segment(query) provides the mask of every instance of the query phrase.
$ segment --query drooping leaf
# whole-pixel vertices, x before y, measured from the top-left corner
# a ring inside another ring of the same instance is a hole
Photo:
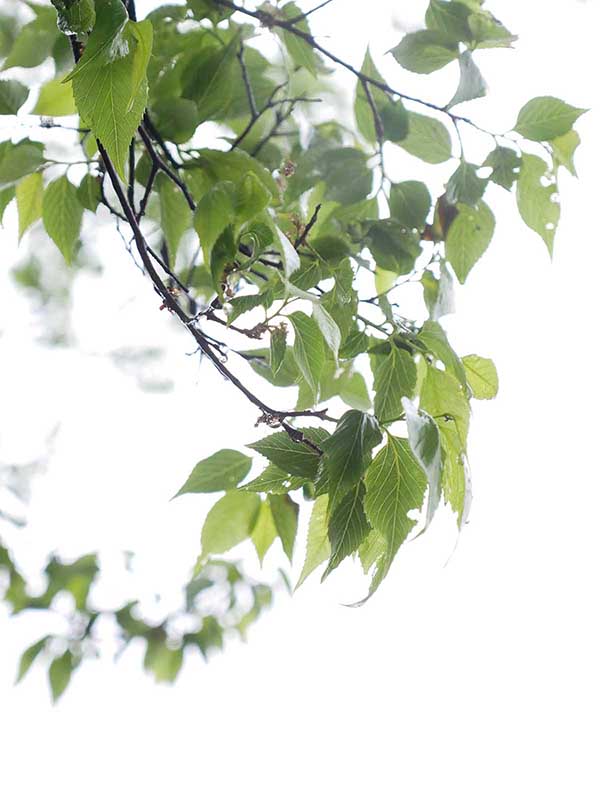
[[[406,418],[409,444],[414,455],[427,477],[429,486],[428,505],[426,520],[426,525],[429,525],[438,507],[441,496],[443,463],[440,432],[434,419],[422,410],[418,409],[413,402],[405,398],[403,404]]]
[[[494,362],[490,359],[472,354],[462,358],[466,373],[468,383],[473,395],[477,399],[492,399],[498,394],[499,384],[498,374]]]
[[[392,344],[389,354],[374,357],[374,382],[375,398],[374,407],[376,416],[381,423],[390,422],[399,418],[402,414],[403,409],[402,400],[405,396],[412,399],[416,388],[417,372],[414,359],[410,353]]]
[[[560,216],[560,206],[558,202],[555,178],[551,175],[546,162],[538,156],[524,153],[522,157],[522,164],[517,184],[517,205],[521,216],[526,225],[536,232],[545,243],[552,258],[554,239]]]
[[[277,537],[277,531],[271,510],[270,504],[266,501],[262,501],[260,505],[260,510],[256,519],[251,536],[254,545],[261,565],[262,566],[266,554]]]
[[[71,264],[74,248],[79,236],[83,211],[76,189],[66,176],[62,176],[49,184],[44,191],[42,216],[45,228],[48,234],[60,250],[67,264]]]
[[[325,352],[323,338],[316,322],[301,311],[296,311],[288,317],[293,326],[295,335],[293,349],[294,357],[302,375],[310,388],[314,401],[318,395],[320,377],[325,363]]]
[[[458,209],[459,213],[450,226],[446,239],[446,257],[450,262],[458,279],[461,283],[465,282],[471,269],[486,251],[493,237],[495,226],[495,219],[493,213],[487,204],[482,200],[474,206],[459,204]]]
[[[77,190],[79,200],[83,208],[95,213],[98,206],[101,200],[101,195],[99,178],[90,174],[86,174],[83,178]]]
[[[273,493],[269,495],[268,501],[274,521],[278,537],[280,538],[283,549],[290,562],[292,562],[294,548],[298,526],[299,506],[286,494]]]
[[[329,558],[331,551],[331,547],[328,532],[327,516],[328,500],[327,495],[320,495],[314,502],[309,524],[306,557],[302,571],[295,588],[296,591],[316,568]]]
[[[23,652],[20,661],[16,681],[14,682],[19,683],[26,675],[36,659],[44,650],[50,638],[49,636],[45,636],[33,644]]]
[[[203,493],[232,490],[247,476],[252,464],[252,459],[237,451],[229,449],[223,449],[196,464],[186,481],[174,497],[189,493]]]
[[[73,656],[70,650],[66,650],[64,654],[54,659],[51,663],[49,669],[49,680],[53,702],[57,702],[68,686],[75,666]]]
[[[574,155],[575,151],[581,142],[580,136],[574,129],[566,133],[553,139],[549,143],[552,149],[553,156],[556,164],[563,166],[574,176],[578,176],[574,164]]]
[[[33,173],[20,180],[15,189],[19,222],[19,241],[31,225],[41,218],[42,214],[43,186],[43,179],[41,173]]]
[[[416,523],[409,513],[418,511],[422,507],[427,483],[424,473],[412,453],[408,441],[388,434],[386,446],[380,451],[367,471],[365,478],[366,493],[365,498],[365,509],[370,524],[385,537],[386,545],[385,553],[378,559],[369,593],[369,597],[375,592],[387,574],[398,550]]]
[[[340,420],[335,431],[322,445],[328,470],[328,478],[330,511],[334,510],[337,505],[343,498],[360,480],[372,456],[372,450],[381,440],[381,433],[375,417],[357,410],[352,410],[345,413]]]
[[[574,123],[586,110],[572,106],[557,98],[548,96],[534,98],[526,103],[520,111],[514,129],[518,133],[527,138],[534,141],[548,141],[565,134],[571,129]]]
[[[338,504],[330,515],[328,523],[328,535],[331,547],[331,556],[326,570],[322,577],[323,581],[332,571],[338,567],[342,560],[357,550],[370,531],[370,526],[366,517],[363,504],[364,500],[365,490],[363,483],[359,482]]]
[[[209,511],[202,530],[202,559],[212,554],[223,554],[250,536],[254,527],[260,508],[260,498],[255,494],[238,490],[234,490],[226,493]]]
[[[459,58],[460,76],[459,84],[455,93],[447,107],[450,108],[461,103],[469,101],[485,96],[487,89],[486,83],[470,52],[467,50],[460,54]]]

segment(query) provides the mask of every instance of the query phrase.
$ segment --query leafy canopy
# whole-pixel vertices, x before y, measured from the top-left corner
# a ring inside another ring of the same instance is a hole
[[[478,64],[485,48],[511,48],[517,38],[478,0],[430,0],[422,29],[404,36],[386,57],[368,50],[356,64],[347,64],[313,36],[307,4],[237,4],[228,0],[198,0],[158,6],[140,21],[132,0],[52,0],[53,7],[27,4],[2,17],[0,114],[18,117],[24,107],[49,119],[74,116],[79,140],[66,164],[52,160],[33,134],[0,144],[1,208],[17,203],[20,237],[41,224],[68,267],[79,266],[82,220],[93,225],[101,208],[130,229],[136,254],[168,314],[182,323],[201,357],[229,381],[225,389],[257,407],[257,423],[272,428],[244,451],[226,449],[204,454],[176,494],[221,493],[202,526],[199,560],[187,589],[186,611],[195,614],[195,628],[175,634],[169,619],[157,627],[136,616],[134,602],[112,613],[125,641],[139,636],[147,642],[145,665],[160,680],[175,679],[187,647],[220,647],[227,631],[244,629],[271,602],[270,588],[244,577],[235,564],[212,560],[247,540],[262,562],[278,541],[292,564],[298,561],[299,502],[311,504],[307,550],[298,585],[321,566],[324,579],[350,557],[359,557],[375,593],[410,533],[425,531],[440,503],[448,503],[463,525],[469,509],[468,431],[472,400],[494,398],[499,376],[490,358],[456,353],[439,320],[452,311],[454,280],[464,283],[486,253],[495,233],[494,203],[500,191],[513,193],[522,221],[542,238],[551,255],[560,213],[557,176],[562,167],[574,173],[573,155],[580,139],[572,127],[583,111],[551,96],[536,97],[517,110],[512,132],[484,131],[469,113],[488,89]],[[59,697],[82,658],[100,612],[88,604],[88,592],[98,570],[94,555],[71,564],[50,561],[48,591],[32,597],[7,549],[0,549],[0,565],[10,578],[5,598],[15,613],[30,607],[49,608],[58,589],[70,590],[86,623],[84,637],[43,638],[23,654],[19,677],[45,652],[53,696]],[[444,106],[402,94],[402,69],[422,75],[453,70],[457,87]],[[354,118],[348,125],[327,102],[332,66],[351,73],[356,89],[345,105]],[[221,580],[230,588],[230,611],[201,611],[194,601]],[[273,407],[264,400],[263,385],[297,390],[297,405]],[[461,141],[467,127],[495,145],[481,162]],[[408,283],[422,291],[423,313],[416,319],[405,316],[403,288]],[[420,161],[434,166],[446,187],[437,197],[421,179]],[[402,151],[410,156],[401,182],[390,180],[386,163]],[[54,75],[41,85],[21,77],[48,59]],[[251,587],[252,604],[242,610],[236,592],[239,583]],[[266,37],[276,37],[278,48],[263,48]]]

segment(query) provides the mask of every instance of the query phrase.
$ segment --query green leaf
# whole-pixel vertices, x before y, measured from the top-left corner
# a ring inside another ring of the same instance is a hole
[[[286,432],[280,431],[248,446],[265,457],[275,465],[289,474],[305,478],[314,479],[316,476],[320,458],[319,454],[304,442],[293,441]],[[329,434],[324,428],[301,428],[300,431],[304,437],[318,446],[322,447]]]
[[[392,218],[379,220],[370,225],[368,237],[368,245],[378,268],[395,272],[399,275],[409,274],[413,270],[415,261],[421,252],[420,237]]]
[[[420,405],[436,422],[441,433],[445,450],[451,444],[453,449],[458,452],[465,452],[466,448],[470,417],[470,406],[464,391],[457,379],[447,371],[440,370],[435,367],[429,366],[421,392]]]
[[[357,550],[370,531],[370,526],[365,514],[363,502],[365,493],[364,485],[361,480],[340,502],[330,515],[328,525],[328,535],[331,546],[331,556],[326,570],[322,577],[322,581],[348,556]]]
[[[71,264],[74,247],[79,237],[80,232],[83,209],[78,197],[77,190],[70,182],[65,175],[48,184],[44,192],[42,216],[46,231],[61,252],[67,264]]]
[[[2,225],[5,211],[10,202],[14,199],[15,195],[15,189],[12,185],[3,189],[0,189],[0,225]]]
[[[302,571],[295,588],[296,591],[316,568],[329,558],[331,551],[331,547],[328,534],[327,509],[328,505],[328,495],[322,495],[315,500],[313,507],[309,524],[306,557]]]
[[[239,225],[253,219],[263,211],[269,204],[272,198],[271,194],[264,185],[254,173],[249,172],[242,181],[236,195],[235,208],[236,219]]]
[[[32,113],[52,117],[72,115],[77,113],[73,92],[72,84],[63,82],[61,78],[55,78],[45,83],[41,88],[40,93],[35,107]]]
[[[19,664],[17,677],[15,682],[19,683],[26,675],[36,659],[43,651],[51,636],[46,636],[33,644],[23,652]]]
[[[366,493],[365,498],[365,510],[371,525],[384,536],[386,543],[385,551],[378,560],[368,597],[372,596],[388,573],[393,560],[398,550],[416,523],[408,514],[422,507],[427,483],[422,470],[413,456],[408,441],[388,434],[386,446],[380,451],[367,471],[365,478]]]
[[[476,173],[476,167],[473,165],[461,160],[460,165],[450,178],[447,185],[446,194],[447,202],[453,205],[458,203],[462,203],[473,206],[481,199],[487,185],[487,180],[478,177]]]
[[[82,206],[94,214],[101,200],[100,182],[100,178],[87,173],[83,178],[77,190],[77,195]]]
[[[295,334],[293,349],[294,357],[302,375],[310,388],[314,401],[318,395],[320,377],[325,363],[325,352],[323,338],[315,321],[303,312],[297,311],[287,317],[293,326]]]
[[[358,80],[356,87],[354,107],[354,112],[358,130],[365,139],[373,145],[378,141],[372,109],[367,97],[362,81]],[[372,59],[369,49],[367,47],[361,68],[361,74],[373,79],[384,82]],[[380,115],[383,109],[389,103],[389,99],[385,92],[373,85],[369,85],[371,97]]]
[[[319,65],[319,58],[313,47],[303,39],[284,29],[279,28],[275,28],[278,35],[280,35],[293,62],[299,67],[303,67],[308,70],[311,75],[317,77]],[[281,13],[284,19],[294,19],[302,16],[304,11],[294,2],[288,2],[281,9]],[[307,19],[303,18],[294,24],[294,27],[310,35],[310,30]]]
[[[156,681],[160,683],[173,683],[175,680],[181,668],[183,661],[183,648],[173,648],[165,641],[164,632],[159,628],[159,635],[147,639],[147,647],[144,659],[144,668],[152,672]]]
[[[331,352],[336,362],[337,362],[342,337],[340,329],[333,318],[322,304],[318,303],[313,303],[313,318],[316,322],[327,346]]]
[[[24,176],[37,170],[44,164],[44,149],[42,144],[28,139],[24,139],[15,144],[9,141],[0,142],[0,185],[14,183]]]
[[[492,167],[492,172],[490,176],[490,180],[510,191],[514,182],[517,178],[521,164],[521,157],[512,149],[500,146],[497,146],[487,157],[483,165]]]
[[[115,2],[120,5],[120,0],[110,0],[99,8],[96,26],[91,35],[83,56],[75,69],[68,77],[73,81],[73,93],[79,114],[90,124],[95,137],[101,141],[121,178],[125,179],[124,168],[130,144],[142,119],[147,99],[147,83],[145,79],[139,80],[140,58],[146,59],[146,44],[138,42],[139,30],[131,21],[124,27],[117,25],[119,13],[115,8]],[[106,39],[107,32],[116,25],[118,30],[110,39]]]
[[[375,398],[374,407],[376,416],[381,423],[390,422],[399,418],[402,414],[403,409],[402,402],[403,397],[412,398],[416,389],[417,371],[414,360],[410,353],[392,344],[389,354],[382,356],[374,356],[374,382]]]
[[[236,61],[236,53],[239,47],[239,42],[237,34],[225,45],[218,47],[207,47],[194,54],[182,77],[182,98],[195,101],[198,109],[197,124],[209,120],[215,116],[227,106],[231,97]]]
[[[445,263],[443,261],[440,268],[440,275],[439,279],[435,277],[431,271],[425,269],[421,282],[423,286],[424,298],[426,304],[429,312],[430,319],[437,322],[441,317],[455,312],[453,277]]]
[[[542,96],[531,100],[523,106],[518,115],[514,130],[526,138],[535,141],[549,141],[568,132],[572,127],[574,123],[586,110],[572,106],[556,98],[549,96]]]
[[[270,367],[273,374],[276,376],[283,363],[286,352],[286,347],[287,331],[283,328],[277,328],[271,332],[270,345]]]
[[[391,185],[389,202],[391,216],[396,220],[411,229],[424,230],[426,220],[431,208],[431,196],[427,187],[423,182],[410,180]]]
[[[153,31],[152,24],[148,19],[141,22],[128,21],[127,31],[131,33],[134,41],[131,82],[129,103],[127,111],[131,111],[132,108],[140,91],[145,91],[145,85],[148,66],[152,52],[153,42]]]
[[[429,525],[439,504],[442,490],[442,479],[443,463],[440,431],[435,421],[424,411],[418,409],[412,401],[404,398],[403,403],[406,419],[409,444],[414,455],[428,479],[429,491],[426,525]]]
[[[60,29],[67,34],[76,34],[80,35],[88,33],[94,26],[96,16],[94,0],[51,0],[52,4],[56,7],[58,14],[58,24]]]
[[[557,187],[555,179],[550,172],[548,166],[544,160],[537,156],[524,153],[522,157],[522,165],[517,184],[517,205],[521,216],[526,225],[536,232],[544,241],[552,258],[554,239],[560,216],[560,205],[556,199]]]
[[[261,567],[266,554],[277,537],[277,531],[269,503],[263,500],[260,505],[260,510],[251,535],[252,541],[255,547],[259,560]]]
[[[460,2],[441,0],[430,0],[425,19],[427,28],[438,31],[453,40],[467,42],[471,40],[472,36],[471,30],[468,23],[469,13],[469,8],[464,4]]]
[[[419,334],[419,341],[426,347],[428,351],[443,363],[446,368],[450,371],[462,386],[466,386],[466,374],[461,360],[451,346],[444,330],[441,325],[437,322],[430,320],[425,322]]]
[[[20,67],[31,68],[40,65],[51,53],[54,44],[60,34],[56,25],[56,16],[54,10],[37,6],[35,10],[37,15],[35,19],[21,28],[0,70],[6,70],[13,67]]]
[[[75,666],[72,654],[68,649],[64,654],[54,659],[51,663],[49,669],[49,680],[53,702],[56,702],[64,692],[68,686]]]
[[[16,115],[18,111],[28,98],[29,90],[26,86],[15,80],[0,80],[0,115]]]
[[[252,459],[237,451],[228,449],[223,449],[201,461],[195,466],[190,475],[175,497],[188,493],[206,493],[229,490],[235,488],[247,476],[252,464]]]
[[[461,203],[458,206],[458,214],[451,224],[446,239],[446,257],[450,262],[459,281],[464,284],[469,273],[475,264],[486,251],[493,237],[495,226],[495,218],[490,208],[484,201],[480,201],[476,206],[465,205]]]
[[[284,551],[290,562],[292,564],[293,553],[297,532],[298,525],[299,507],[287,494],[283,495],[274,493],[269,495],[268,501],[275,524],[277,534],[281,540]]]
[[[390,51],[401,66],[410,71],[422,74],[428,74],[440,69],[458,57],[459,52],[456,40],[437,30],[424,30],[407,34],[397,46]]]
[[[159,190],[161,225],[164,236],[171,265],[175,265],[178,248],[181,240],[186,231],[190,229],[192,221],[192,213],[182,192],[171,180],[165,179],[160,181]]]
[[[124,4],[119,0],[105,0],[99,6],[93,30],[89,38],[81,58],[64,80],[66,82],[73,79],[76,75],[89,70],[93,65],[95,75],[99,61],[101,65],[119,55],[119,49],[125,50],[124,41],[121,37],[128,22],[128,16]]]
[[[202,531],[202,550],[201,559],[213,554],[220,554],[226,552],[250,536],[254,527],[260,508],[261,502],[257,494],[237,490],[228,492],[212,507],[207,516]]]
[[[381,441],[381,433],[376,419],[370,415],[357,410],[350,410],[343,415],[338,424],[335,431],[322,445],[328,470],[329,500],[329,507],[332,512],[346,494],[359,482],[367,466],[370,462],[372,449]]]
[[[241,487],[243,489],[249,491],[270,493],[277,494],[286,494],[290,491],[301,488],[306,481],[306,479],[291,475],[273,464],[269,464],[265,470],[258,477]]]
[[[475,8],[476,13],[470,14],[468,18],[469,26],[471,30],[473,39],[477,43],[477,47],[510,47],[517,38],[488,11]],[[460,1],[467,5],[465,0]],[[469,7],[472,7],[469,2]]]
[[[22,179],[16,186],[15,192],[17,204],[19,223],[19,240],[21,239],[26,230],[42,216],[43,180],[41,173],[32,173]]]
[[[229,224],[234,214],[235,185],[230,182],[222,182],[217,184],[204,195],[198,204],[194,217],[194,226],[199,236],[203,250],[205,262],[209,264],[213,247],[221,234]]]
[[[450,135],[445,125],[437,119],[409,111],[409,129],[408,136],[399,143],[402,148],[412,155],[428,163],[437,164],[447,161],[452,155],[452,145]]]
[[[485,96],[487,92],[487,86],[479,69],[475,63],[470,52],[467,50],[460,54],[459,59],[460,75],[459,84],[455,93],[447,106],[449,108],[464,102],[470,101]]]
[[[498,394],[499,384],[498,374],[494,363],[491,359],[485,358],[472,354],[462,358],[466,373],[468,384],[473,394],[476,399],[492,399]]]
[[[367,158],[365,153],[355,148],[345,147],[325,152],[320,160],[320,167],[322,174],[322,178],[326,185],[325,198],[339,203],[343,205],[349,205],[363,201],[371,191],[373,180],[373,175],[367,164]]]
[[[572,130],[554,139],[549,142],[551,147],[554,160],[556,165],[564,166],[576,178],[577,174],[574,163],[574,154],[581,141],[579,134],[576,131]]]

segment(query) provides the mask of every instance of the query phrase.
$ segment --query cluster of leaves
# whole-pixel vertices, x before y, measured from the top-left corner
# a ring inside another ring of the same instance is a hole
[[[242,486],[252,464],[245,454],[225,449],[198,464],[179,493],[224,491],[204,522],[200,563],[251,538],[261,561],[276,538],[292,560],[298,523],[297,491],[313,504],[306,557],[299,583],[325,561],[325,578],[348,556],[357,555],[371,579],[370,597],[387,574],[399,547],[416,527],[423,532],[443,498],[464,523],[470,500],[467,442],[472,399],[491,399],[499,388],[494,363],[477,355],[458,356],[439,321],[451,311],[454,278],[463,284],[492,241],[496,222],[490,204],[497,186],[515,194],[520,216],[552,250],[558,220],[557,175],[561,166],[574,173],[573,154],[580,140],[572,126],[583,111],[549,96],[533,98],[519,111],[512,131],[495,134],[453,110],[486,94],[486,86],[475,59],[484,48],[512,47],[515,37],[477,0],[430,0],[423,30],[408,34],[391,51],[392,67],[426,75],[458,64],[458,88],[445,107],[401,93],[383,78],[368,50],[360,69],[343,61],[312,37],[310,15],[293,2],[250,9],[225,0],[196,0],[156,8],[140,23],[132,0],[52,0],[57,10],[27,2],[35,18],[19,30],[6,26],[4,70],[54,59],[56,76],[41,87],[33,113],[56,117],[77,112],[86,172],[77,187],[31,138],[0,144],[1,207],[16,199],[21,235],[40,219],[68,264],[76,254],[83,214],[97,214],[100,205],[130,225],[139,258],[163,304],[197,342],[199,351],[260,411],[259,421],[279,430],[249,446],[269,461],[262,474]],[[296,410],[278,410],[265,403],[224,363],[230,353],[274,387],[299,387]],[[326,104],[332,63],[356,77],[352,122],[341,124],[344,114]],[[0,82],[0,110],[14,115],[27,101],[29,88],[10,78]],[[495,143],[481,164],[469,161],[460,134],[468,126]],[[418,177],[418,160],[444,169],[445,191],[436,198]],[[424,314],[419,320],[403,315],[402,287],[407,283],[421,286]],[[386,173],[386,157],[408,153],[406,179],[393,183]],[[263,33],[277,38],[282,57],[269,61],[253,42]],[[262,347],[243,349],[214,335],[262,340]],[[338,419],[317,405],[326,402],[341,407]],[[316,418],[323,426],[297,427],[299,418]],[[66,66],[65,41],[73,49],[76,65]],[[216,129],[214,147],[199,146]]]
[[[212,560],[184,587],[182,606],[157,622],[146,620],[139,602],[135,599],[115,609],[98,608],[93,601],[93,588],[101,570],[96,554],[87,554],[70,563],[53,556],[45,566],[46,589],[41,594],[31,594],[8,549],[0,543],[0,589],[4,585],[3,599],[14,616],[28,611],[45,612],[57,632],[43,636],[23,652],[18,669],[17,682],[22,680],[37,660],[47,665],[52,698],[56,701],[67,687],[74,672],[87,659],[97,657],[99,653],[97,630],[101,624],[109,624],[113,630],[118,644],[118,656],[133,640],[141,640],[145,646],[144,667],[159,682],[173,682],[182,668],[185,652],[197,651],[206,659],[212,653],[222,650],[226,639],[234,635],[245,637],[247,629],[273,602],[273,590],[268,584],[255,581],[244,574],[236,563]],[[70,606],[70,612],[64,613],[65,605]]]

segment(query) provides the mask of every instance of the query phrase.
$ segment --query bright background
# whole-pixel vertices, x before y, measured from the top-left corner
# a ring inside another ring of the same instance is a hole
[[[561,171],[562,216],[552,265],[540,240],[518,221],[514,200],[500,190],[490,199],[499,220],[494,243],[458,295],[457,317],[444,320],[457,351],[494,357],[502,379],[498,400],[475,407],[470,450],[475,492],[471,521],[458,540],[450,516],[442,515],[428,534],[401,550],[391,574],[374,599],[358,611],[342,607],[365,590],[359,572],[347,567],[321,587],[315,577],[292,600],[280,595],[275,608],[251,631],[249,645],[233,643],[207,666],[190,658],[174,688],[157,687],[141,669],[141,652],[133,646],[115,667],[110,656],[83,666],[59,705],[52,708],[43,672],[36,670],[16,690],[12,686],[18,655],[36,636],[38,621],[9,619],[0,611],[0,794],[18,799],[205,796],[217,800],[239,797],[298,800],[307,797],[502,800],[599,799],[600,723],[598,616],[600,605],[600,529],[597,516],[597,304],[600,276],[595,242],[599,164],[598,82],[594,67],[600,15],[597,1],[504,2],[491,7],[520,38],[515,52],[487,51],[478,61],[490,85],[490,97],[464,111],[494,131],[510,128],[522,103],[534,95],[552,94],[591,110],[578,124],[584,143],[576,158],[579,182]],[[1,275],[2,459],[20,461],[38,456],[45,437],[60,421],[46,475],[36,482],[19,550],[32,570],[53,547],[72,557],[99,547],[109,563],[122,548],[136,550],[145,589],[173,599],[199,549],[200,528],[208,503],[194,496],[167,503],[195,462],[219,448],[256,440],[255,412],[208,367],[185,355],[190,346],[157,312],[157,298],[111,237],[94,244],[109,263],[105,277],[83,276],[76,284],[74,309],[79,351],[41,349],[33,340],[39,333],[26,301],[12,288],[5,269]],[[410,17],[392,0],[337,0],[313,18],[313,28],[333,50],[359,66],[367,40],[393,84],[423,94],[422,82],[400,75],[382,54],[400,39],[402,26],[416,26],[426,3],[413,4]],[[168,348],[157,378],[175,381],[172,394],[140,394],[133,377],[116,372],[105,355],[117,346],[146,343]],[[5,264],[17,256],[14,211],[0,237]],[[449,68],[431,82],[431,98],[445,100],[456,77]],[[404,163],[414,178],[416,161],[391,163],[402,174]],[[154,4],[138,1],[140,15]]]

